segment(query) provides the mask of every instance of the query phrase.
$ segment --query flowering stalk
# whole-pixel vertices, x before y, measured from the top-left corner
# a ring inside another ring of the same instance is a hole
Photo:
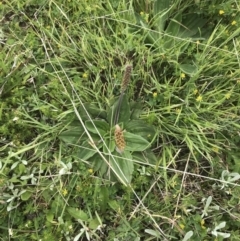
[[[123,96],[127,88],[129,83],[132,70],[132,65],[127,65],[125,71],[122,81],[121,89],[121,93],[119,99],[116,114],[115,112],[115,117],[114,124],[116,125],[118,121],[119,117],[119,113],[120,111],[121,105],[123,98]]]
[[[132,70],[132,65],[127,65],[125,71],[124,75],[122,80],[121,93],[125,92],[129,83]]]
[[[117,123],[118,123],[119,115],[122,102],[124,94],[127,88],[129,83],[132,70],[132,65],[127,65],[125,71],[122,81],[121,88],[121,93],[118,101],[117,108],[117,109],[115,113],[115,117],[114,121],[115,127],[114,137],[116,145],[116,150],[120,153],[122,153],[124,151],[126,144],[124,138],[123,131]]]

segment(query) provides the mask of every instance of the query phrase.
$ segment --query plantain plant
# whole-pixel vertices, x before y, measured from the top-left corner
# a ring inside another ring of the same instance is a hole
[[[155,132],[155,128],[139,118],[141,113],[141,103],[135,102],[130,102],[127,94],[125,93],[129,82],[132,69],[132,65],[127,65],[122,82],[121,93],[105,111],[92,104],[86,103],[80,108],[78,110],[78,116],[81,118],[83,125],[80,124],[78,118],[75,117],[69,124],[66,129],[59,136],[60,140],[68,144],[77,145],[73,154],[80,160],[89,163],[92,167],[94,171],[102,177],[107,178],[112,181],[118,180],[127,185],[131,181],[134,169],[134,163],[138,162],[142,164],[147,163],[156,163],[156,158],[151,150],[150,151],[151,144],[154,140]]]

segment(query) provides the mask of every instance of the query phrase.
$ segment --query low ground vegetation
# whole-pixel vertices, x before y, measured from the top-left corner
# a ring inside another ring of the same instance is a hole
[[[97,240],[131,241],[150,240],[240,240],[240,218],[239,214],[240,178],[240,124],[239,108],[240,80],[239,3],[233,0],[173,1],[168,0],[136,1],[119,1],[115,0],[101,1],[76,1],[72,0],[48,1],[44,0],[22,1],[0,0],[1,16],[0,38],[1,42],[0,65],[0,151],[0,213],[0,240]]]

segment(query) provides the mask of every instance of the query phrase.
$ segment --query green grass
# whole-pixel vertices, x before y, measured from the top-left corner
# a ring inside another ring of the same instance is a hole
[[[1,240],[111,240],[115,241],[138,240],[240,240],[239,196],[240,192],[239,117],[240,72],[239,43],[240,6],[237,1],[228,0],[200,1],[118,1],[114,0],[102,1],[16,1],[0,1],[2,11],[0,34],[1,45],[0,62],[0,189],[0,236]],[[130,83],[123,98],[118,121],[126,143],[123,153],[116,152],[114,117],[116,113],[125,68],[130,63],[133,67]]]

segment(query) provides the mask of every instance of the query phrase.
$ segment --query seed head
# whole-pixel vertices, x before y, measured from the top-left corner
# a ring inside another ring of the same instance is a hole
[[[125,92],[129,83],[132,70],[132,65],[127,65],[125,71],[122,81],[121,92]]]
[[[122,153],[124,151],[126,144],[124,138],[123,132],[118,124],[115,127],[114,138],[115,136],[116,150],[120,153]]]

